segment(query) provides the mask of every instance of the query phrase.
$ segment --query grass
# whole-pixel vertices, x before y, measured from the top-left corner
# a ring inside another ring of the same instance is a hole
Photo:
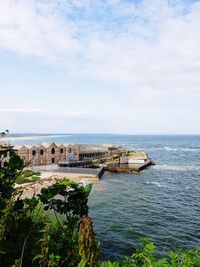
[[[23,171],[21,175],[17,177],[16,182],[17,184],[21,184],[26,183],[35,182],[39,180],[40,178],[40,172],[34,172],[30,170],[27,170]]]

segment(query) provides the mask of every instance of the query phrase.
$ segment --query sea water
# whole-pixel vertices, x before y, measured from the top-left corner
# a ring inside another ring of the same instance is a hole
[[[27,137],[17,136],[22,138],[18,139],[12,138],[11,143],[16,144],[29,143],[38,143],[46,141],[55,142],[94,144],[111,144],[123,146],[129,149],[137,149],[147,152],[152,159],[156,161],[156,166],[152,166],[138,174],[112,173],[105,173],[100,181],[94,182],[92,192],[89,198],[89,202],[90,214],[93,218],[95,231],[101,243],[101,257],[114,259],[123,257],[125,255],[130,255],[135,247],[139,245],[141,237],[148,237],[157,245],[159,253],[162,255],[171,250],[179,247],[192,248],[200,247],[200,136],[144,136],[122,135],[66,135],[55,135],[36,135]]]

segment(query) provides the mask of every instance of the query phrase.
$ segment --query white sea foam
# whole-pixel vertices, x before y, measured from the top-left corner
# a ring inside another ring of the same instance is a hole
[[[150,181],[146,181],[148,182],[144,182],[146,183],[144,184],[151,185],[164,188],[172,188],[174,189],[178,187],[173,183],[173,184],[168,183],[170,184],[162,183],[164,182]],[[184,188],[182,189],[191,190],[200,191],[200,187],[198,186],[192,185],[194,186],[187,186]]]
[[[161,149],[168,151],[176,151],[191,152],[196,152],[200,151],[200,148],[182,148],[180,147],[174,148],[166,146],[163,148],[158,148]]]
[[[198,171],[200,170],[200,166],[194,165],[181,165],[183,166],[179,165],[157,165],[153,166],[153,168],[159,170],[174,171]]]
[[[145,184],[154,185],[159,186],[157,187],[162,187],[169,188],[172,186],[162,183],[160,183],[156,181],[150,181],[152,182],[148,181],[150,182],[145,182]]]
[[[159,150],[170,151],[175,151],[179,152],[177,151],[188,152],[196,152],[200,151],[200,148],[187,148],[175,147],[163,146],[165,147],[160,147],[144,148],[137,148],[140,150],[148,150],[155,151]]]
[[[195,152],[200,151],[200,148],[180,148],[181,151],[188,152]]]
[[[169,146],[164,146],[164,148],[163,149],[167,151],[177,151],[177,148],[167,147]]]

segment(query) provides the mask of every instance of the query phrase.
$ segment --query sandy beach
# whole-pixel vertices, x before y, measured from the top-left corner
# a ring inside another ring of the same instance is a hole
[[[0,138],[0,142],[10,141],[21,140],[34,140],[41,139],[52,138],[61,137],[59,136],[66,137],[71,135],[32,135],[28,136],[24,135],[25,136],[10,136],[2,137]]]
[[[40,193],[41,189],[45,187],[45,188],[55,183],[56,181],[65,177],[68,179],[78,183],[88,184],[89,183],[94,183],[92,182],[97,181],[99,180],[92,175],[76,174],[72,173],[68,173],[65,175],[64,173],[54,172],[48,172],[42,171],[41,173],[41,177],[39,181],[32,183],[27,183],[14,186],[20,191],[23,190],[23,192],[22,197],[25,198],[31,198],[31,197]]]

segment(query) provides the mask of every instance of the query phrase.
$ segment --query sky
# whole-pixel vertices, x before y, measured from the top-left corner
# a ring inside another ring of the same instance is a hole
[[[1,130],[9,129],[11,133],[111,133],[134,134],[200,134],[200,11],[200,1],[178,0],[51,0],[0,0],[0,126]]]

